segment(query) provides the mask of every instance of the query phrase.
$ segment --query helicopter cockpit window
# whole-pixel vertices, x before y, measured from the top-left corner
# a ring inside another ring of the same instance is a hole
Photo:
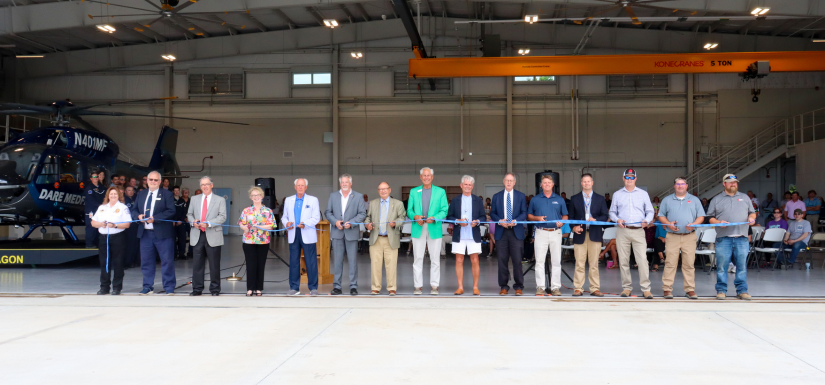
[[[39,145],[24,145],[26,146],[7,147],[0,151],[0,165],[5,164],[6,160],[14,162],[14,172],[17,176],[17,180],[29,182],[33,176],[35,170],[41,158],[41,154],[45,150],[45,146]],[[10,172],[11,170],[6,171]]]
[[[56,133],[55,137],[53,138],[53,142],[55,147],[60,147],[65,148],[67,145],[67,140],[66,133],[62,131],[58,130]]]
[[[49,155],[44,159],[40,174],[37,179],[37,184],[66,183],[80,183],[82,172],[80,162],[73,158],[66,156]]]

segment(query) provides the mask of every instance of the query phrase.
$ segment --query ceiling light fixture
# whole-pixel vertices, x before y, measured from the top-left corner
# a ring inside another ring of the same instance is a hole
[[[108,33],[112,33],[116,31],[117,30],[113,27],[107,24],[105,25],[97,25],[97,27],[100,31]]]
[[[525,21],[531,24],[538,21],[538,15],[526,15],[524,19]]]
[[[752,10],[751,14],[755,16],[760,16],[765,14],[771,9],[769,8],[754,8],[756,9]]]
[[[812,42],[817,43],[825,43],[825,39],[812,39]]]
[[[334,19],[324,19],[323,21],[326,26],[332,28],[334,28],[338,26],[338,22]]]
[[[359,59],[363,57],[363,54],[360,52],[351,52],[351,56],[356,59]]]
[[[42,58],[45,56],[41,55],[16,55],[16,58]]]
[[[718,45],[718,43],[707,43],[704,45],[704,49],[708,50],[716,48]]]
[[[168,61],[175,61],[176,59],[176,57],[170,54],[166,55],[162,55],[162,58]]]
[[[527,49],[520,49],[518,50],[518,54],[522,55],[526,55],[530,53],[530,49],[529,48]]]

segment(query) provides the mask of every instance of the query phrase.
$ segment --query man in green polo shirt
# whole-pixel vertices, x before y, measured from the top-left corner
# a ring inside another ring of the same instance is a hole
[[[446,191],[442,188],[433,185],[434,172],[430,167],[425,167],[420,170],[420,178],[423,184],[410,190],[407,216],[414,220],[411,230],[414,258],[413,266],[414,278],[414,295],[421,295],[423,291],[423,264],[425,248],[429,248],[429,253],[431,262],[430,273],[431,295],[438,295],[438,290],[440,279],[440,253],[442,245],[442,222],[435,220],[446,218],[448,210]]]

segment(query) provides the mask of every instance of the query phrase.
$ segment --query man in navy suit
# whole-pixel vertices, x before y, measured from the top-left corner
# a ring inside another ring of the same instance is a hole
[[[574,235],[573,239],[576,264],[574,278],[574,291],[573,296],[581,296],[583,292],[582,288],[584,283],[585,273],[585,264],[589,262],[589,275],[591,296],[604,296],[599,290],[600,286],[598,267],[598,257],[602,247],[603,226],[593,225],[579,225],[572,228]],[[571,197],[571,211],[570,220],[595,221],[606,222],[609,218],[609,209],[604,197],[593,192],[593,176],[586,172],[581,178],[582,192]]]
[[[133,220],[151,219],[138,224],[137,236],[140,242],[141,268],[143,275],[143,288],[140,294],[145,296],[154,292],[156,261],[159,255],[161,262],[162,283],[167,295],[173,295],[176,282],[174,260],[174,232],[173,223],[166,220],[173,220],[176,212],[174,194],[167,189],[160,189],[161,177],[159,172],[153,171],[148,174],[148,188],[139,192],[131,209]]]
[[[516,182],[516,176],[512,173],[506,173],[504,179],[505,190],[495,194],[492,199],[490,214],[491,220],[499,223],[495,226],[495,238],[497,247],[498,265],[498,281],[501,288],[500,295],[507,295],[509,288],[508,284],[510,276],[508,262],[512,261],[513,266],[514,288],[517,295],[522,295],[524,287],[523,275],[521,262],[523,253],[525,234],[525,225],[512,223],[518,221],[525,221],[527,217],[527,206],[525,194],[514,189]]]

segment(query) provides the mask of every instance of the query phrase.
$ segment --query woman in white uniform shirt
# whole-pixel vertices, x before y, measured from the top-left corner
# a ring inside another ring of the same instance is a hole
[[[96,294],[101,295],[109,294],[111,283],[112,295],[121,295],[124,272],[124,259],[127,241],[124,230],[130,227],[132,219],[129,208],[123,203],[124,198],[120,190],[115,187],[109,187],[106,192],[104,200],[92,218],[91,225],[101,233],[99,244],[99,255],[101,267],[100,284],[100,289]],[[114,280],[111,279],[111,272],[114,272]]]

